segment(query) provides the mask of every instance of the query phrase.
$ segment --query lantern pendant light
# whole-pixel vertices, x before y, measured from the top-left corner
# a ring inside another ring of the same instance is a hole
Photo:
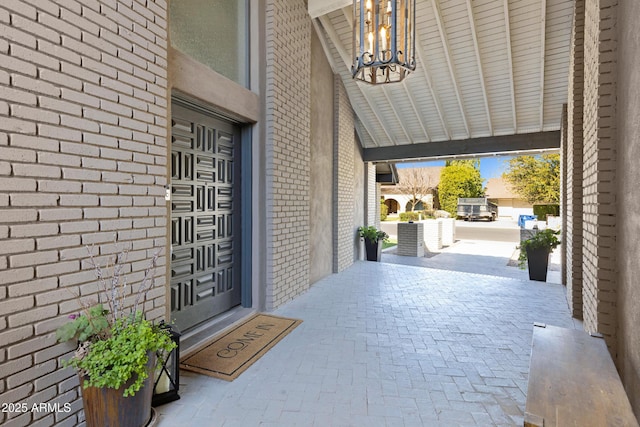
[[[401,81],[416,67],[415,56],[415,0],[354,0],[353,9],[353,46],[354,62],[352,68],[353,78],[372,84],[392,83]]]

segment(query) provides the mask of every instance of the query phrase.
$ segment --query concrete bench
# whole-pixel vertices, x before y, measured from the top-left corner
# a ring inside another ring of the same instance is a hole
[[[600,334],[590,334],[580,330],[569,329],[539,324],[534,324],[532,346],[524,423],[524,427],[585,426],[638,426],[627,396],[604,340]]]

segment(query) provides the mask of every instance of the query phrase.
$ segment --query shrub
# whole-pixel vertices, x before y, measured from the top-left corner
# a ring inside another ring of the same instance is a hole
[[[400,220],[404,222],[409,221],[417,221],[419,218],[419,212],[415,212],[409,211],[411,212],[403,212],[399,214]]]
[[[546,221],[548,215],[555,216],[559,216],[559,209],[560,211],[559,205],[555,204],[546,204],[542,205],[533,205],[533,211],[534,215],[536,215],[539,220]]]
[[[422,219],[431,219],[435,218],[434,213],[432,210],[424,210],[420,212],[422,216]]]
[[[418,221],[421,219],[431,219],[435,217],[433,211],[425,210],[419,211],[412,211],[400,213],[399,216],[400,221],[404,222],[409,221]]]
[[[388,215],[388,207],[385,203],[381,203],[380,206],[380,219],[381,221],[385,221]]]

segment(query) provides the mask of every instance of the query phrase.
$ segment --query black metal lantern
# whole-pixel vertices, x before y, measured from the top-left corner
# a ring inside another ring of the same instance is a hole
[[[180,334],[174,326],[162,323],[161,326],[169,331],[172,341],[176,343],[176,347],[169,353],[162,356],[162,367],[156,374],[154,385],[154,390],[152,398],[152,406],[158,406],[181,398],[178,394],[179,388],[179,364]]]
[[[415,0],[354,0],[353,13],[353,45],[354,63],[352,67],[353,78],[372,84],[388,83],[401,81],[412,71],[416,69],[415,54]]]

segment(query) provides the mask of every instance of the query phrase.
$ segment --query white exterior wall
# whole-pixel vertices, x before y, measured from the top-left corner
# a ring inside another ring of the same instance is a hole
[[[384,194],[383,196],[384,200],[392,199],[397,201],[399,205],[398,214],[403,212],[407,212],[406,206],[413,197],[403,194]],[[433,195],[430,194],[421,199],[426,207],[433,206]]]

